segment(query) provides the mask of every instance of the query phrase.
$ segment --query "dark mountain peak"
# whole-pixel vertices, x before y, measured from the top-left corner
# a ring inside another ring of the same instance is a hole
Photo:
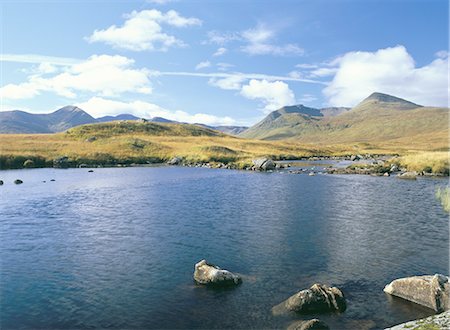
[[[60,113],[64,112],[71,113],[85,113],[85,111],[80,108],[76,106],[68,105],[69,106],[65,106],[55,111],[54,113]]]
[[[414,108],[421,107],[421,106],[407,100],[390,95],[378,92],[375,92],[361,102],[358,106],[369,102],[372,103],[374,102],[379,103],[387,103],[395,105],[405,109],[410,108]]]
[[[323,116],[320,111],[319,109],[308,107],[301,104],[298,105],[286,106],[274,111],[267,116],[273,120],[283,115],[288,114],[298,114],[310,116],[319,116],[319,117]]]

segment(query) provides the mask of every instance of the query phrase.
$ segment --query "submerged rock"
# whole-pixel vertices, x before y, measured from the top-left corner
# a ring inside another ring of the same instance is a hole
[[[413,302],[425,306],[434,310],[437,312],[442,312],[450,309],[450,285],[448,277],[440,274],[433,275],[416,276],[398,279],[393,281],[384,288],[384,292]]]
[[[224,270],[212,264],[210,264],[205,260],[203,259],[195,265],[194,279],[196,283],[205,285],[222,286],[239,285],[242,281],[240,276],[234,274],[227,270]]]
[[[346,310],[346,303],[345,298],[341,290],[336,287],[330,287],[320,284],[315,284],[308,289],[303,290],[297,293],[278,305],[272,308],[272,313],[275,315],[279,315],[290,311],[302,313],[317,312],[331,312],[335,311],[342,312]]]
[[[4,184],[3,180],[0,180],[0,185],[3,185]]]
[[[16,184],[21,184],[24,182],[22,180],[18,179],[17,179],[13,182]]]
[[[276,168],[276,164],[275,163],[272,159],[266,158],[260,158],[252,160],[252,162],[254,165],[255,170],[264,171],[273,170]]]
[[[296,321],[288,326],[287,330],[326,330],[330,329],[327,324],[322,321],[318,319],[313,319],[309,320],[304,320]]]

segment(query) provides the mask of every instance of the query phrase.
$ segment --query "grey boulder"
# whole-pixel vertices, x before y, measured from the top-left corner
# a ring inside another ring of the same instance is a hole
[[[209,263],[203,259],[195,265],[194,276],[194,281],[199,284],[205,285],[216,286],[228,286],[237,285],[241,283],[242,281],[241,277],[226,270],[222,269],[215,265]]]
[[[170,165],[180,165],[182,162],[182,158],[178,157],[174,157],[168,161],[167,164]]]
[[[273,170],[276,168],[276,164],[272,159],[266,158],[258,158],[258,159],[251,160],[253,164],[255,169],[260,171],[264,171]]]
[[[341,290],[336,287],[330,287],[320,284],[314,284],[308,289],[303,290],[297,293],[278,305],[272,308],[272,312],[275,316],[289,312],[309,313],[314,312],[332,312],[336,311],[341,312],[345,311],[346,307],[346,303],[344,295]]]
[[[384,288],[384,292],[413,302],[425,306],[434,310],[437,312],[442,312],[450,309],[450,285],[448,277],[440,274],[433,275],[416,276],[398,279],[393,281]]]

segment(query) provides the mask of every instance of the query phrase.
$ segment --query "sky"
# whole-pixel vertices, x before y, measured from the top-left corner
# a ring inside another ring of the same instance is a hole
[[[95,117],[128,113],[147,118],[158,116],[178,121],[214,125],[252,125],[272,111],[287,105],[302,104],[313,107],[354,106],[373,92],[387,93],[423,105],[448,107],[449,87],[448,82],[449,4],[447,0],[219,0],[116,0],[42,1],[0,0],[1,52],[0,111],[22,110],[34,113],[48,113],[67,105],[76,105]]]

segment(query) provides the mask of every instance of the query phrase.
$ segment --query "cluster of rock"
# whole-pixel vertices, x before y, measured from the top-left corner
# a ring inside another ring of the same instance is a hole
[[[278,315],[290,312],[303,313],[328,312],[344,312],[346,308],[346,303],[344,295],[340,289],[320,284],[314,284],[311,288],[300,291],[278,305],[272,308],[272,314]],[[230,272],[210,263],[203,259],[195,265],[193,278],[197,284],[214,287],[235,286],[242,283],[242,278],[238,275]],[[325,323],[317,319],[303,320],[297,321],[290,325],[288,329],[297,330],[330,329]]]
[[[408,300],[432,309],[439,313],[450,310],[450,286],[449,277],[437,274],[433,276],[425,275],[398,279],[393,281],[383,289],[387,293]],[[332,312],[336,312],[340,313],[345,311],[347,306],[345,297],[342,291],[338,288],[316,283],[309,288],[298,292],[279,304],[272,308],[272,314],[276,316],[292,312],[302,314]],[[210,263],[203,259],[195,265],[193,278],[196,283],[201,285],[217,287],[230,286],[235,286],[242,283],[242,278],[238,275]],[[289,325],[288,330],[299,330],[330,329],[325,323],[317,319],[303,320],[296,321]],[[449,313],[444,313],[442,319],[446,325],[450,325]],[[400,325],[391,329],[404,329]]]

